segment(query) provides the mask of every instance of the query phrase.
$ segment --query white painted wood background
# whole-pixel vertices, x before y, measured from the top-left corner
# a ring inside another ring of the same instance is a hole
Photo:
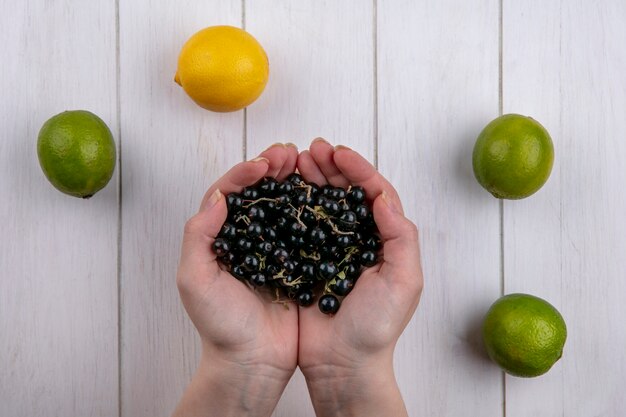
[[[0,222],[0,417],[62,416],[152,417],[169,415],[194,371],[199,353],[197,336],[180,303],[174,281],[184,221],[194,213],[206,188],[234,163],[253,156],[275,141],[291,141],[303,148],[317,135],[353,147],[375,163],[398,188],[411,218],[420,226],[426,285],[421,305],[396,348],[396,374],[411,416],[626,417],[626,140],[626,1],[405,0],[337,1],[188,0],[183,2],[46,0],[0,0]],[[179,48],[192,33],[212,24],[243,25],[263,44],[270,58],[271,74],[265,93],[245,112],[214,114],[196,107],[173,81]],[[480,340],[480,321],[491,303],[503,293],[520,291],[542,296],[559,308],[568,323],[569,336],[562,360],[545,376],[531,380],[506,376],[486,359]],[[525,200],[498,202],[478,186],[471,171],[471,148],[480,128],[503,111],[532,115],[546,126],[555,141],[556,159],[551,179],[539,193]],[[120,158],[115,177],[107,187],[88,202],[68,197],[51,188],[38,167],[35,144],[39,127],[53,114],[78,107],[100,114],[115,134]],[[303,378],[297,372],[280,402],[275,417],[313,416]]]

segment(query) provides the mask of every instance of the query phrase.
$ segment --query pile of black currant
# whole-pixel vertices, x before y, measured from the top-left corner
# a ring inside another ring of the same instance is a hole
[[[295,301],[301,306],[310,306],[314,301],[316,293],[321,293],[318,303],[319,309],[326,314],[335,314],[341,305],[338,297],[344,297],[350,293],[363,268],[375,265],[381,244],[371,211],[366,202],[363,187],[351,186],[347,189],[326,185],[322,187],[305,181],[298,173],[293,173],[282,183],[268,176],[253,186],[245,187],[241,193],[232,193],[227,196],[228,217],[213,245],[214,251],[233,276],[256,287],[266,286],[274,289],[278,301],[283,295]]]

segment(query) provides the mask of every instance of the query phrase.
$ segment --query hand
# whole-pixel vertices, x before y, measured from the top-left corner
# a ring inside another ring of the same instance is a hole
[[[266,176],[273,176],[280,180],[295,171],[298,152],[296,147],[277,144],[262,153],[259,158],[236,165],[209,188],[202,202],[199,212],[188,221],[185,227],[181,258],[177,276],[177,283],[183,304],[200,335],[202,343],[202,355],[198,371],[186,391],[174,415],[179,416],[269,416],[297,365],[298,311],[293,305],[288,311],[284,305],[270,302],[271,297],[263,291],[254,291],[220,268],[211,246],[227,216],[226,194],[236,192]]]
[[[299,314],[299,365],[307,382],[317,416],[353,415],[358,416],[406,416],[406,410],[398,389],[392,366],[394,347],[401,333],[411,318],[418,304],[423,283],[420,261],[417,228],[404,215],[399,197],[392,185],[378,173],[375,168],[357,153],[345,147],[334,148],[324,140],[315,140],[309,150],[299,154],[297,168],[306,181],[344,187],[351,184],[363,186],[370,203],[373,199],[373,214],[383,242],[383,261],[364,271],[356,283],[350,295],[343,300],[340,309],[334,317],[325,316],[315,307],[301,308]]]

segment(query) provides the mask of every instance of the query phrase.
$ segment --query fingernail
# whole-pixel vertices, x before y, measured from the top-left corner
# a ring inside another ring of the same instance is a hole
[[[382,199],[391,210],[393,212],[397,214],[399,213],[399,211],[394,202],[393,202],[385,191],[383,191],[382,194]]]
[[[263,161],[269,164],[269,160],[267,158],[263,157],[257,157],[253,159],[248,162],[259,162]]]
[[[289,142],[285,144],[288,147],[292,147],[296,149],[296,150],[298,149],[297,145],[296,145],[293,143]]]
[[[282,143],[278,142],[275,143],[271,145],[267,148],[265,149],[268,150],[274,147],[283,147],[283,149],[286,145]]]
[[[312,142],[312,144],[319,142],[326,143],[324,144],[329,144],[330,146],[330,143],[323,138],[319,137],[315,138]]]
[[[352,150],[352,149],[344,145],[337,145],[334,147],[335,151],[344,150]]]
[[[207,202],[205,209],[208,210],[212,208],[222,197],[222,193],[218,188],[210,197],[208,201]]]

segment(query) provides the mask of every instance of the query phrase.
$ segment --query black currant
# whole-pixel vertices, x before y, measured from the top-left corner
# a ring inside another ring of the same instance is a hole
[[[220,237],[223,237],[227,239],[233,239],[236,237],[237,233],[236,227],[232,224],[228,223],[224,223],[219,234]]]
[[[337,214],[340,212],[341,208],[338,202],[334,200],[330,199],[326,199],[323,204],[322,206],[323,208],[328,214],[333,215]]]
[[[235,193],[232,193],[227,196],[227,206],[229,211],[234,210],[241,207],[243,203],[243,201],[240,195]]]
[[[216,254],[218,257],[222,257],[226,254],[230,252],[231,248],[229,243],[226,239],[222,238],[216,238],[213,244],[213,249]]]
[[[377,251],[379,250],[381,246],[381,242],[379,237],[375,235],[372,235],[368,237],[368,238],[364,240],[363,245],[366,248],[373,251]]]
[[[246,273],[244,269],[241,265],[233,265],[230,272],[235,278],[240,279],[244,279],[246,275]]]
[[[337,247],[338,246],[342,248],[345,248],[351,245],[353,241],[350,235],[341,235],[336,238]]]
[[[273,245],[271,242],[267,241],[262,241],[258,243],[256,248],[258,253],[265,255],[271,254],[273,249]]]
[[[341,215],[339,219],[340,224],[342,228],[348,231],[351,231],[355,229],[357,224],[357,218],[356,214],[352,211],[344,211]]]
[[[367,206],[363,204],[360,204],[355,207],[354,211],[359,221],[365,220],[369,217],[370,211]]]
[[[229,252],[220,258],[221,262],[227,265],[231,265],[235,263],[237,260],[237,255],[234,254],[236,253],[230,252]]]
[[[308,289],[301,289],[297,294],[295,299],[296,299],[297,304],[304,307],[309,306],[313,303],[314,299],[314,296],[312,290]]]
[[[340,302],[334,295],[330,294],[326,294],[319,298],[318,305],[321,312],[325,314],[335,314],[338,310],[340,306]]]
[[[355,263],[348,263],[343,269],[346,278],[351,279],[357,279],[360,273],[360,265]]]
[[[354,285],[354,280],[347,278],[343,279],[338,279],[334,284],[329,287],[333,292],[335,294],[339,296],[345,296],[350,293]]]
[[[279,184],[277,189],[280,194],[290,195],[294,190],[294,185],[290,182],[283,182]]]
[[[260,264],[259,258],[256,255],[252,254],[246,254],[244,257],[242,265],[247,271],[258,271]]]
[[[309,210],[305,210],[301,213],[300,217],[301,221],[308,225],[312,225],[316,222],[316,218],[314,214],[310,211]]]
[[[286,204],[290,203],[291,199],[289,195],[285,194],[282,194],[276,197],[276,202],[280,204]]]
[[[310,305],[314,300],[313,286],[316,280],[333,281],[329,289],[333,292],[320,298],[320,309],[328,314],[336,312],[340,304],[336,296],[344,296],[348,294],[361,273],[362,267],[374,265],[378,259],[376,254],[382,246],[370,207],[366,203],[365,190],[359,186],[351,186],[348,190],[330,185],[321,186],[305,182],[299,174],[293,173],[282,182],[270,177],[265,177],[253,186],[246,187],[240,192],[227,195],[228,212],[227,218],[211,248],[218,256],[221,263],[227,266],[233,276],[241,280],[245,279],[258,288],[263,285],[281,289],[282,294],[293,299],[300,305]]]
[[[291,224],[287,230],[288,230],[288,232],[294,235],[299,236],[303,235],[307,228],[298,222],[296,221],[292,223]]]
[[[313,227],[309,233],[309,239],[311,243],[317,245],[323,243],[326,239],[326,233],[322,228],[318,227]]]
[[[265,219],[266,215],[265,211],[262,206],[254,205],[250,207],[248,211],[247,216],[251,221],[262,221]]]
[[[254,187],[244,187],[243,191],[242,192],[243,199],[248,200],[255,200],[259,198],[259,190]]]
[[[278,185],[278,181],[277,181],[273,178],[269,177],[265,177],[261,182],[258,187],[261,192],[266,196],[268,197],[272,196],[276,189]]]
[[[274,277],[274,276],[279,274],[280,272],[280,267],[274,264],[270,264],[266,266],[265,271],[269,277]]]
[[[353,204],[358,204],[362,203],[365,199],[365,192],[363,188],[359,186],[353,186],[347,194],[347,200]]]
[[[346,196],[346,192],[343,188],[337,187],[330,192],[330,193],[331,198],[338,200],[344,199]]]
[[[302,177],[300,174],[296,173],[291,173],[286,179],[286,181],[288,181],[294,185],[294,186],[298,186],[301,185],[302,182],[304,182]]]
[[[269,215],[270,215],[277,209],[277,205],[276,201],[275,201],[271,200],[273,201],[268,201],[264,202],[264,206],[266,210],[266,214]]]
[[[312,263],[307,261],[302,263],[300,269],[303,277],[307,280],[312,281],[316,279],[316,266]]]
[[[289,259],[289,254],[286,249],[282,248],[283,247],[279,247],[273,251],[273,257],[274,259],[277,263],[282,264],[288,259]]]
[[[291,246],[295,248],[300,248],[306,245],[306,241],[304,237],[302,236],[291,235],[288,237],[288,241]]]
[[[261,236],[263,232],[263,227],[260,223],[256,222],[253,222],[248,225],[247,230],[247,236],[250,238],[255,238]]]
[[[329,242],[326,242],[328,243],[324,245],[319,248],[319,251],[323,258],[332,259],[334,259],[337,254],[343,254],[343,250],[338,246],[335,244],[329,244]]]
[[[292,260],[288,259],[282,263],[282,266],[285,271],[290,274],[296,269],[296,265]]]
[[[249,279],[252,284],[258,287],[263,286],[266,282],[266,278],[265,274],[261,272],[257,272],[257,273],[252,274]]]
[[[319,264],[318,269],[318,276],[322,279],[326,280],[330,280],[338,273],[338,269],[334,262],[330,261],[324,261]]]
[[[306,191],[313,197],[317,195],[320,191],[320,187],[315,184],[316,183],[309,183],[308,186],[310,191]]]
[[[377,262],[377,257],[376,253],[370,250],[369,250],[362,252],[360,256],[360,264],[366,267],[370,267],[376,264]]]
[[[263,237],[269,241],[273,241],[277,239],[277,232],[275,228],[270,226],[266,226],[263,231]]]
[[[296,194],[294,200],[293,198],[293,203],[298,206],[303,206],[308,204],[309,200],[305,191],[301,191]]]
[[[284,217],[278,217],[276,220],[276,225],[278,228],[279,229],[285,230],[290,224],[290,222]]]
[[[296,285],[291,285],[287,287],[287,294],[290,299],[295,299],[297,295],[301,290],[302,289],[302,285],[300,284],[294,284]]]
[[[240,237],[237,241],[236,245],[242,252],[246,252],[251,250],[252,246],[253,246],[252,241],[244,237]]]

